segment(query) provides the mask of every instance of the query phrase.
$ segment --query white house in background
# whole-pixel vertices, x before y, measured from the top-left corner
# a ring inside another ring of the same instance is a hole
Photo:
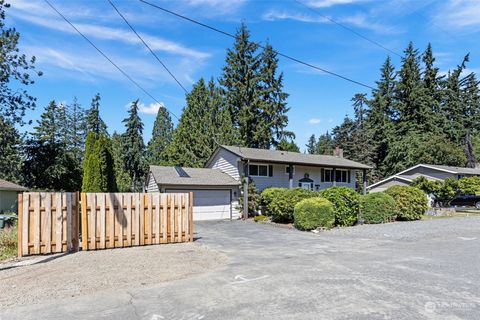
[[[440,165],[420,164],[414,166],[378,182],[367,187],[368,192],[380,192],[385,190],[389,187],[395,185],[410,185],[414,179],[422,176],[429,180],[443,180],[447,178],[453,178],[457,180],[469,176],[480,176],[480,169],[474,168],[457,167]]]
[[[336,156],[307,154],[292,152],[221,145],[217,148],[204,167],[200,169],[187,168],[151,166],[149,171],[147,192],[194,192],[194,220],[214,219],[237,218],[241,215],[237,208],[242,178],[248,176],[253,180],[257,188],[261,191],[266,188],[271,187],[292,188],[299,187],[317,191],[333,186],[356,187],[356,174],[358,170],[364,173],[372,167],[343,158],[341,150],[337,149]],[[366,188],[366,182],[364,178],[364,188]]]

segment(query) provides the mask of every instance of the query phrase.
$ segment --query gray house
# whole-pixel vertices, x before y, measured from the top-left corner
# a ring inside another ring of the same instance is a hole
[[[17,184],[11,182],[6,180],[0,179],[0,212],[17,212],[17,199],[18,192],[26,191],[26,188]]]
[[[367,187],[368,192],[380,192],[385,190],[389,187],[395,185],[409,185],[415,179],[422,176],[429,180],[443,180],[447,178],[453,178],[457,180],[469,176],[480,176],[480,169],[474,168],[457,167],[440,165],[419,164],[396,174]]]
[[[356,171],[366,172],[370,167],[360,163],[343,158],[340,151],[339,156],[314,155],[283,151],[248,148],[222,145],[218,147],[202,169],[151,166],[148,181],[147,192],[165,192],[192,191],[194,195],[194,220],[211,219],[237,218],[241,215],[237,208],[242,177],[249,176],[260,191],[268,187],[275,187],[290,188],[299,187],[317,191],[333,186],[356,187]]]

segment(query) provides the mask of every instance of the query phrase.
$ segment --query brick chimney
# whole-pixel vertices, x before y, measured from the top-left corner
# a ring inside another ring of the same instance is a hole
[[[333,151],[333,155],[336,157],[343,158],[343,149],[341,149],[341,148],[337,146]]]

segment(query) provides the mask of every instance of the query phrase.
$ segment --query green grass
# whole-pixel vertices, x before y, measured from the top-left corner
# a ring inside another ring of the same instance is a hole
[[[453,215],[449,216],[437,216],[423,215],[421,216],[421,220],[431,220],[448,218],[463,217],[476,216],[480,216],[480,210],[466,210],[464,211],[455,211],[457,212]]]
[[[0,230],[0,261],[1,261],[17,256],[17,228],[16,224],[12,227],[8,227]]]

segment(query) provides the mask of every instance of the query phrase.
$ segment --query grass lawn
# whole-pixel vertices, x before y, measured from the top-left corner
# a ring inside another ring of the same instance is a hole
[[[475,210],[471,209],[473,210],[460,210],[456,211],[454,215],[448,216],[436,216],[426,215],[422,215],[421,220],[428,220],[441,219],[448,218],[461,217],[476,216],[480,216],[480,210]]]
[[[0,230],[0,261],[1,261],[17,256],[17,226],[15,225],[12,227],[8,227]]]

